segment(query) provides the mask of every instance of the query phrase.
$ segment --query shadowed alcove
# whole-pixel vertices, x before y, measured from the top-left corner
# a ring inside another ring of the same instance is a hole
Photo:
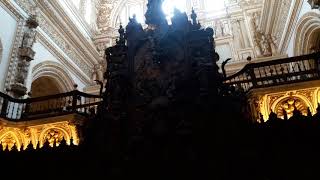
[[[46,76],[42,76],[44,77],[40,77],[33,82],[31,87],[32,97],[38,97],[50,95],[56,94],[63,93],[62,87],[60,87],[59,83],[54,78]]]

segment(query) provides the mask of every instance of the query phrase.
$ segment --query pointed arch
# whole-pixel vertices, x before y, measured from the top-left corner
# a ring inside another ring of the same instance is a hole
[[[278,106],[285,100],[292,99],[294,98],[300,100],[306,107],[307,108],[309,107],[311,112],[314,114],[315,112],[315,107],[314,107],[312,102],[310,102],[310,100],[306,97],[298,94],[292,95],[287,94],[287,95],[284,96],[278,99],[271,105],[271,109],[273,112],[277,112],[277,106]],[[270,111],[269,114],[271,113]]]
[[[58,126],[52,126],[54,127],[49,127],[43,130],[40,134],[39,139],[40,147],[42,147],[44,145],[46,136],[49,132],[51,130],[58,131],[63,137],[66,141],[68,145],[70,144],[70,140],[72,136],[68,133],[68,129],[63,128]]]
[[[4,131],[0,132],[0,142],[4,147],[4,144],[2,144],[9,140],[12,141],[13,139],[14,143],[14,147],[15,145],[19,151],[20,150],[22,146],[23,143],[19,137],[18,133],[17,133],[13,131]],[[7,146],[11,146],[8,144],[6,144],[4,148]],[[13,147],[9,147],[10,150]]]

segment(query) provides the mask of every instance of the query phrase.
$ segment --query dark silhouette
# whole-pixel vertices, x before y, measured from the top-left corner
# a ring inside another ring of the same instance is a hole
[[[6,95],[0,94],[3,99],[1,117],[12,121],[17,119],[9,118],[7,110],[11,102],[21,103],[29,108],[22,110],[25,114],[20,120],[28,121],[36,117],[47,115],[47,109],[30,111],[35,107],[34,103],[59,98],[65,98],[65,104],[56,106],[56,116],[62,113],[75,113],[85,116],[87,120],[79,130],[83,139],[78,146],[73,145],[73,139],[68,146],[67,139],[51,141],[53,148],[46,139],[42,148],[38,143],[36,150],[31,145],[17,153],[16,147],[10,151],[5,146],[5,150],[0,152],[1,171],[6,172],[14,167],[15,171],[23,170],[28,172],[53,170],[63,177],[69,176],[76,178],[91,176],[90,178],[122,179],[126,177],[137,179],[213,179],[222,180],[245,179],[250,180],[319,179],[319,169],[320,107],[314,116],[310,111],[306,117],[296,109],[291,118],[284,111],[284,121],[273,112],[265,123],[261,114],[259,123],[252,123],[245,93],[251,89],[282,84],[284,79],[291,79],[290,83],[298,82],[301,73],[309,73],[310,80],[318,78],[318,72],[301,69],[301,72],[288,72],[279,79],[279,73],[285,73],[284,69],[276,69],[268,74],[273,83],[266,85],[260,84],[255,68],[298,62],[310,59],[310,63],[318,62],[316,54],[257,64],[250,63],[243,70],[231,77],[219,73],[213,35],[214,31],[210,28],[202,29],[197,20],[197,15],[193,12],[190,22],[185,13],[175,10],[172,25],[168,25],[161,9],[162,0],[149,0],[146,17],[148,28],[143,29],[133,16],[125,29],[121,26],[119,30],[120,35],[115,46],[106,49],[106,59],[108,66],[105,75],[107,81],[102,102],[82,104],[81,98],[102,98],[74,91],[50,97],[24,100],[16,100]],[[245,77],[237,81],[231,81],[240,76]],[[246,83],[251,86],[244,87]]]

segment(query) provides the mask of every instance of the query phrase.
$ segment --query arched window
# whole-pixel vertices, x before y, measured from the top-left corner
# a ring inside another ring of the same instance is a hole
[[[166,15],[167,15],[167,19],[170,20],[173,15],[174,10],[175,8],[181,10],[179,11],[186,12],[187,10],[187,1],[185,0],[165,0],[163,4],[163,10]]]

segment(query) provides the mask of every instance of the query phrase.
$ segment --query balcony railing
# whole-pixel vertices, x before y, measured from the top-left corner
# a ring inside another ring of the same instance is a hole
[[[9,96],[5,94],[0,92],[0,117],[12,121],[23,121],[56,116],[74,113],[86,115],[96,113],[98,105],[102,102],[102,97],[97,95],[93,95],[87,94],[76,90],[70,92],[42,97],[23,99],[16,99]]]
[[[242,90],[246,93],[252,89],[268,87],[279,85],[295,83],[313,80],[316,80],[320,78],[320,71],[319,67],[320,59],[320,52],[316,53],[283,59],[269,61],[265,62],[247,64],[242,70],[235,74],[226,78],[224,82],[226,84]]]

